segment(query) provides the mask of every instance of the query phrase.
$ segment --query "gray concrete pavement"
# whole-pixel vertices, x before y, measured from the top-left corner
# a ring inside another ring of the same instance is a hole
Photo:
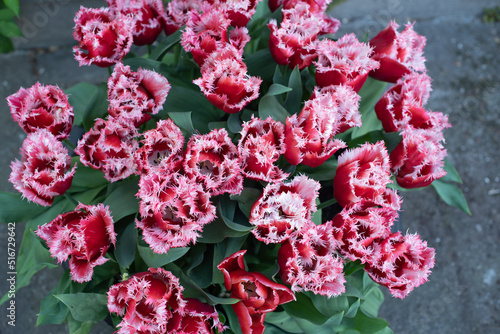
[[[419,233],[437,252],[436,266],[429,282],[416,289],[404,300],[397,300],[387,295],[381,310],[381,316],[388,320],[396,334],[471,334],[489,334],[500,333],[500,168],[500,79],[500,23],[486,24],[481,21],[482,8],[500,5],[499,0],[423,0],[419,1],[399,0],[349,0],[334,10],[333,14],[343,22],[340,33],[354,32],[361,37],[366,31],[370,37],[385,27],[390,19],[396,18],[398,22],[416,21],[415,30],[428,38],[425,53],[429,75],[433,78],[433,90],[427,108],[448,114],[453,127],[445,132],[449,157],[462,176],[464,183],[461,187],[467,198],[473,215],[469,216],[443,203],[431,189],[403,193],[403,210],[401,214],[403,229]],[[71,53],[73,16],[81,3],[89,7],[97,7],[105,1],[41,0],[29,0],[22,3],[22,22],[31,22],[35,29],[32,37],[17,42],[17,52],[0,56],[0,147],[2,159],[0,163],[0,190],[12,190],[6,179],[10,172],[9,163],[16,156],[24,136],[10,117],[6,104],[1,102],[21,86],[28,87],[38,81],[66,88],[80,81],[99,82],[107,78],[107,70],[94,67],[79,68]],[[6,325],[4,306],[0,311],[0,330],[1,334],[16,333],[67,333],[65,326],[45,326],[33,329],[40,300],[55,283],[57,268],[36,276],[29,289],[21,290],[16,299],[23,312],[18,314],[18,326],[14,331]],[[112,333],[108,326],[95,327],[91,333]],[[4,248],[5,228],[0,227],[0,245]],[[0,264],[5,263],[4,252],[0,250]],[[1,292],[6,288],[3,277],[0,282]]]

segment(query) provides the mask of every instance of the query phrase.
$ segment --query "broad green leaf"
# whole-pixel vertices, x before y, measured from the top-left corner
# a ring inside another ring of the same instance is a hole
[[[7,37],[0,35],[0,53],[7,53],[13,51],[15,49],[11,39]]]
[[[372,131],[376,131],[377,130],[382,131],[382,124],[379,119],[378,119],[374,110],[368,110],[366,113],[362,114],[361,121],[362,119],[362,125],[359,129],[358,127],[353,128],[351,135],[352,139],[355,140],[360,137]]]
[[[83,189],[95,188],[101,186],[107,185],[108,181],[104,178],[104,174],[99,170],[84,166],[80,161],[79,156],[72,157],[72,164],[77,163],[77,168],[71,184],[70,192],[76,191],[80,191]]]
[[[236,303],[240,300],[233,298],[223,298],[215,296],[205,291],[201,288],[183,272],[183,270],[174,264],[170,262],[165,268],[170,271],[178,278],[181,285],[185,288],[182,295],[186,298],[196,298],[201,300],[211,305],[227,305]]]
[[[227,128],[227,122],[225,121],[221,121],[219,122],[210,122],[208,125],[208,129],[211,131],[215,129]]]
[[[173,113],[184,113],[191,112],[191,122],[193,126],[190,132],[186,125],[186,131],[192,133],[196,132],[205,133],[209,132],[208,125],[211,122],[220,121],[222,116],[226,115],[223,111],[214,107],[200,91],[198,87],[191,83],[188,88],[176,85],[172,87],[163,106],[163,110],[157,115],[161,118],[168,113],[169,117]]]
[[[187,254],[190,265],[188,269],[184,271],[198,286],[202,288],[206,288],[212,284],[212,280],[214,268],[213,261],[213,246],[202,243],[198,243],[191,247],[191,252]]]
[[[20,12],[19,10],[20,8],[19,4],[19,0],[3,0],[3,1],[7,8],[8,8],[14,12],[16,16],[19,16]]]
[[[74,200],[83,204],[87,204],[88,205],[92,204],[99,193],[104,190],[105,186],[106,185],[102,185],[97,187],[89,189],[89,190],[74,194]],[[66,197],[69,194],[65,194]]]
[[[108,114],[108,106],[109,104],[107,96],[107,87],[106,83],[102,83],[97,86],[97,90],[95,94],[95,97],[93,101],[89,106],[87,112],[83,115],[82,124],[86,131],[90,130],[94,126],[95,120],[99,118],[104,119]]]
[[[233,334],[243,334],[238,317],[237,316],[233,309],[230,305],[222,305],[222,307],[229,322],[230,328]],[[266,314],[269,315],[273,313],[271,313]]]
[[[355,316],[359,309],[361,303],[361,299],[360,298],[352,297],[348,297],[348,299],[352,299],[355,301],[351,303],[348,310],[344,315],[344,317],[349,317],[351,318]]]
[[[379,287],[375,285],[365,296],[365,300],[361,303],[360,308],[365,314],[372,317],[376,317],[378,315],[378,311],[380,307],[384,300],[384,296]]]
[[[245,187],[241,193],[240,195],[235,195],[231,196],[231,199],[238,201],[238,205],[240,209],[245,215],[248,218],[250,215],[251,208],[257,199],[262,195],[262,191],[256,188]]]
[[[170,248],[166,254],[159,254],[155,253],[149,246],[145,246],[137,245],[137,248],[141,257],[148,266],[156,268],[162,267],[167,264],[175,261],[183,256],[188,252],[190,248],[186,247]]]
[[[135,196],[138,190],[138,184],[136,178],[132,178],[121,181],[118,185],[116,189],[107,195],[106,199],[103,203],[104,205],[108,205],[110,209],[112,217],[115,222],[128,215],[138,212],[139,208],[138,200]]]
[[[192,120],[192,113],[193,112],[190,111],[186,112],[169,112],[168,115],[177,126],[191,135],[195,133],[197,131],[196,130],[193,125]]]
[[[262,97],[259,103],[258,110],[259,116],[261,119],[265,119],[270,116],[276,121],[278,121],[284,124],[286,123],[286,120],[289,115],[288,111],[279,103],[275,96],[265,95],[267,96]]]
[[[335,177],[337,165],[337,160],[334,158],[330,158],[322,164],[318,166],[313,168],[305,165],[297,165],[296,172],[304,174],[313,179],[317,181],[326,181],[331,180]]]
[[[122,268],[128,268],[134,261],[136,254],[136,247],[133,246],[137,244],[138,237],[134,219],[132,219],[125,228],[122,233],[118,235],[116,246],[114,253],[116,259]]]
[[[400,143],[402,138],[401,135],[397,132],[386,133],[385,131],[381,130],[374,130],[355,138],[348,143],[349,148],[357,147],[368,142],[374,144],[379,141],[384,141],[387,149],[389,153]]]
[[[467,201],[463,193],[460,188],[453,184],[443,182],[439,180],[434,180],[431,184],[437,193],[443,200],[443,201],[449,205],[454,206],[460,209],[466,213],[472,215],[467,203]]]
[[[344,317],[340,325],[333,328],[338,332],[350,330],[356,330],[360,333],[365,334],[374,334],[382,330],[388,326],[388,322],[380,318],[375,318],[367,316],[364,312],[360,310],[354,318]]]
[[[242,122],[240,118],[240,114],[238,113],[236,113],[228,115],[227,126],[229,130],[230,131],[234,133],[239,133],[242,129]]]
[[[16,15],[12,10],[3,8],[4,9],[0,9],[0,21],[8,21],[14,19]]]
[[[338,325],[342,319],[342,312],[328,319],[323,325],[317,325],[307,320],[291,316],[285,312],[271,312],[266,315],[265,323],[269,323],[276,327],[277,331],[273,329],[269,333],[294,333],[298,334],[301,333],[308,334],[312,333],[317,334],[332,334],[332,327]],[[267,327],[264,333],[268,333]]]
[[[136,71],[140,68],[150,70],[157,72],[161,72],[162,68],[166,66],[160,62],[160,61],[149,58],[138,58],[130,57],[132,58],[127,58],[123,60],[123,64],[130,67],[132,71]]]
[[[68,96],[68,100],[69,104],[73,107],[74,115],[74,125],[83,125],[83,121],[85,117],[90,111],[96,99],[98,92],[97,86],[87,83],[81,82],[65,90],[65,94]]]
[[[271,85],[266,95],[270,96],[279,95],[288,92],[292,91],[292,88],[279,84],[274,83],[274,84]]]
[[[272,80],[274,72],[276,67],[276,63],[269,50],[269,48],[265,48],[260,50],[245,57],[245,62],[247,66],[249,75],[261,77],[263,81],[267,82]]]
[[[0,34],[1,34],[9,38],[17,37],[22,36],[22,33],[18,26],[13,22],[7,21],[0,21]]]
[[[295,114],[299,113],[302,107],[302,100],[303,90],[301,76],[298,66],[296,66],[293,70],[289,78],[288,86],[293,90],[287,93],[285,102],[284,107],[286,111],[290,114]]]
[[[325,323],[329,318],[321,313],[315,306],[309,297],[303,293],[295,293],[296,300],[282,305],[282,306],[287,313],[295,317],[304,319],[309,321],[317,325],[321,325]]]
[[[215,220],[208,224],[203,227],[202,237],[198,239],[199,242],[206,243],[216,243],[220,242],[226,238],[230,237],[231,238],[244,236],[250,232],[244,229],[240,231],[228,227],[228,225],[224,222],[222,218],[217,217]]]
[[[362,124],[361,128],[354,128],[352,132],[352,138],[356,138],[361,136],[371,131],[376,130],[382,129],[381,124],[376,115],[373,109],[374,106],[381,96],[385,90],[387,83],[373,79],[369,77],[368,78],[359,93],[361,97],[360,106],[359,110],[362,115]]]
[[[68,319],[68,324],[69,334],[89,334],[93,325],[94,325],[94,322],[88,321],[83,322],[75,320],[73,317],[69,316]]]
[[[174,33],[170,35],[165,39],[160,42],[151,53],[149,56],[150,59],[158,60],[162,59],[162,58],[169,50],[180,42],[181,30],[180,28],[179,30]]]
[[[279,84],[286,87],[286,86],[288,83],[288,81],[282,73],[279,65],[276,65],[273,78],[273,83],[278,84]],[[292,90],[291,87],[290,90]]]
[[[60,200],[52,205],[49,209],[27,222],[25,226],[19,249],[16,266],[17,276],[16,287],[16,291],[28,285],[33,275],[42,269],[48,267],[56,267],[48,251],[42,244],[40,240],[34,233],[38,226],[50,222],[58,215],[74,208],[74,205],[68,201]],[[7,300],[7,294],[5,294],[0,301],[0,306]]]
[[[106,294],[88,293],[83,293],[70,294],[58,294],[54,296],[64,303],[70,311],[73,318],[78,321],[85,322],[89,321],[94,323],[102,320],[108,315],[107,303],[108,299]]]
[[[335,315],[341,313],[346,313],[349,309],[349,303],[346,295],[341,295],[337,297],[333,297],[329,298],[318,294],[314,294],[310,292],[305,293],[310,299],[316,309],[328,318],[330,318]]]
[[[370,77],[368,77],[362,88],[359,92],[359,94],[361,97],[360,106],[359,110],[362,115],[370,111],[373,111],[373,108],[380,98],[382,94],[385,90],[387,86],[387,82],[379,81]]]
[[[66,319],[70,313],[68,308],[58,299],[54,297],[54,295],[69,292],[71,284],[71,278],[70,280],[69,270],[62,275],[58,286],[51,290],[49,294],[42,299],[40,307],[40,311],[37,315],[37,321],[36,326],[47,324],[62,324]]]
[[[460,184],[464,183],[463,182],[458,172],[451,162],[447,159],[445,159],[445,162],[444,169],[447,173],[442,179],[441,177],[441,181],[452,182],[456,182]]]
[[[231,200],[227,197],[222,197],[218,204],[217,208],[218,212],[218,215],[224,222],[229,229],[239,232],[248,232],[252,230],[254,226],[247,224],[240,224],[234,219],[237,202],[233,200]]]
[[[25,222],[31,218],[36,216],[49,209],[48,208],[34,203],[22,198],[19,193],[14,193],[0,192],[0,222],[8,223],[11,222]]]

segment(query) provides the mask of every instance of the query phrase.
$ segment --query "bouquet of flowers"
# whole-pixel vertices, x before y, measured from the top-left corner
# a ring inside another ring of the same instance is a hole
[[[397,192],[432,185],[445,201],[468,212],[466,201],[454,182],[461,182],[457,171],[445,159],[443,130],[450,126],[446,115],[424,108],[431,91],[431,80],[426,73],[423,52],[426,41],[409,23],[402,29],[393,21],[369,42],[350,34],[335,36],[341,22],[328,15],[330,0],[171,0],[109,0],[106,8],[81,8],[74,17],[75,59],[83,66],[108,67],[110,80],[99,85],[81,83],[64,91],[56,86],[38,84],[7,97],[12,116],[27,134],[9,179],[20,194],[1,193],[1,221],[27,221],[17,261],[17,289],[27,285],[36,271],[61,265],[67,270],[51,293],[42,300],[37,325],[68,323],[69,333],[88,333],[93,324],[105,320],[119,333],[392,333],[386,321],[377,317],[384,286],[394,297],[403,298],[426,281],[434,265],[434,250],[416,234],[404,234],[395,228],[402,199]]]

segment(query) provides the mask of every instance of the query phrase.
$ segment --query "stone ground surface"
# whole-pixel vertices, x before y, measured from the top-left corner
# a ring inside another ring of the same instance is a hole
[[[500,333],[500,217],[500,122],[500,56],[500,23],[484,24],[481,18],[482,9],[498,5],[498,0],[422,0],[418,1],[400,0],[349,0],[334,10],[333,15],[344,21],[339,35],[351,31],[362,37],[366,32],[371,37],[386,26],[390,19],[396,18],[398,22],[416,21],[415,30],[428,38],[425,52],[429,74],[433,79],[433,92],[426,108],[448,114],[453,127],[445,132],[449,160],[456,166],[464,181],[461,187],[469,202],[472,216],[467,216],[457,209],[444,204],[432,190],[405,192],[401,222],[404,230],[419,233],[437,252],[436,264],[429,282],[416,289],[405,300],[396,300],[388,295],[380,311],[396,334],[449,334],[453,333],[482,334]],[[82,81],[97,83],[107,78],[107,70],[93,67],[79,68],[72,56],[71,47],[74,43],[71,34],[74,14],[82,3],[88,7],[99,7],[104,1],[42,0],[23,0],[20,23],[26,38],[18,41],[16,52],[0,56],[0,100],[17,91],[21,86],[28,87],[38,81],[44,84],[57,84],[63,89]],[[34,277],[30,286],[16,294],[17,324],[15,328],[7,326],[5,304],[0,309],[0,333],[34,333],[54,334],[67,333],[65,326],[45,326],[34,328],[40,300],[57,282],[59,269],[45,270]],[[17,155],[24,136],[16,124],[11,120],[6,102],[0,102],[0,176],[0,191],[13,191],[7,180],[10,171],[9,164]],[[0,225],[0,267],[6,267],[6,247],[7,239],[5,225]],[[4,270],[1,270],[0,295],[8,291]],[[93,328],[92,333],[112,333],[104,323]]]

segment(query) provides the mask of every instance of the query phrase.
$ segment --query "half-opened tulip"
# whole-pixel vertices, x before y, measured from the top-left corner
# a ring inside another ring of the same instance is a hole
[[[76,168],[76,162],[71,170],[71,159],[66,148],[47,129],[41,129],[28,135],[24,141],[20,150],[21,156],[21,161],[16,159],[11,164],[11,172],[9,180],[18,191],[28,200],[43,206],[51,206],[55,196],[63,195],[70,188]]]
[[[38,236],[46,241],[52,256],[56,258],[60,264],[69,258],[69,264],[71,276],[73,280],[80,283],[90,281],[93,274],[94,267],[103,264],[110,259],[104,257],[110,246],[115,244],[116,238],[116,234],[114,231],[114,225],[109,208],[101,204],[96,206],[86,205],[80,203],[75,210],[58,216],[50,222],[40,227],[36,232]]]
[[[13,118],[21,127],[27,133],[31,133],[41,129],[46,129],[54,135],[59,141],[67,138],[72,128],[74,115],[72,106],[68,103],[68,99],[64,92],[57,86],[47,85],[45,86],[38,83],[27,89],[21,87],[19,91],[9,96],[7,100]]]
[[[374,79],[395,83],[402,77],[413,72],[426,72],[424,53],[423,52],[426,42],[426,38],[416,33],[413,29],[413,24],[407,24],[405,30],[400,33],[397,30],[399,26],[395,21],[391,21],[388,26],[372,39],[368,42],[374,48],[374,54],[372,58],[380,63],[380,67],[372,71],[370,74]]]
[[[82,6],[76,14],[74,19],[75,25],[73,35],[74,39],[78,42],[78,46],[73,47],[75,58],[80,64],[80,66],[94,64],[100,67],[108,67],[122,60],[128,54],[133,41],[133,37],[132,33],[134,29],[133,19],[126,16],[116,16],[111,12],[109,8],[86,8]]]

